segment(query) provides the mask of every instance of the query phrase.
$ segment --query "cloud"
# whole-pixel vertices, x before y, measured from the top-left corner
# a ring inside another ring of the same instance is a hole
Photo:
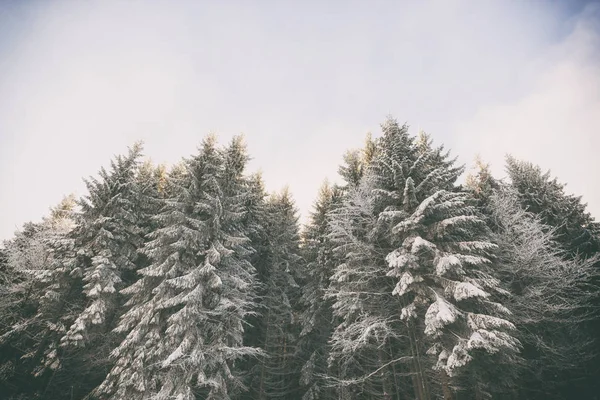
[[[536,76],[532,89],[515,101],[499,104],[482,106],[472,118],[458,124],[454,131],[454,148],[469,162],[467,157],[479,153],[483,159],[491,163],[494,171],[498,176],[504,176],[504,156],[509,153],[518,158],[538,164],[544,169],[548,169],[563,182],[567,182],[567,192],[582,195],[593,215],[600,218],[600,158],[597,153],[600,148],[600,50],[600,5],[590,3],[572,22],[572,30],[562,41],[551,47],[537,59],[532,61],[536,67]]]
[[[94,174],[115,155],[140,138],[146,142],[146,154],[158,162],[174,162],[193,153],[204,135],[215,131],[224,142],[237,133],[245,133],[252,158],[251,170],[262,169],[269,191],[288,185],[305,217],[324,178],[334,179],[344,151],[362,145],[367,130],[376,134],[387,113],[433,134],[437,142],[445,142],[468,161],[477,150],[494,162],[507,150],[519,155],[506,141],[496,145],[494,134],[513,135],[523,141],[523,157],[535,161],[539,141],[538,129],[554,132],[576,132],[579,142],[559,146],[566,158],[547,156],[547,164],[576,191],[592,202],[591,185],[577,183],[578,176],[567,175],[572,156],[598,143],[589,134],[598,97],[591,83],[598,80],[593,48],[597,41],[592,8],[565,24],[566,8],[559,2],[470,1],[456,0],[347,2],[344,8],[336,2],[233,2],[103,1],[78,2],[66,1],[0,3],[0,238],[7,238],[22,222],[39,219],[68,192],[85,193],[81,178]],[[598,161],[580,158],[579,170],[591,172]],[[553,114],[542,119],[551,104]]]

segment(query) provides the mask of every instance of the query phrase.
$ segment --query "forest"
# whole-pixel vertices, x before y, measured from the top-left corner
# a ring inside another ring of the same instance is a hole
[[[175,165],[157,165],[145,159],[141,141],[111,160],[95,176],[85,179],[87,191],[81,199],[69,194],[40,221],[26,223],[0,247],[0,398],[9,400],[108,399],[114,400],[285,399],[311,400],[378,399],[391,400],[598,399],[600,395],[600,313],[599,306],[600,228],[580,198],[543,167],[507,155],[504,180],[493,176],[490,167],[480,159],[473,168],[459,165],[454,155],[423,132],[414,135],[390,116],[381,125],[381,131],[367,137],[363,148],[348,151],[339,164],[339,184],[323,183],[306,223],[300,224],[299,213],[288,189],[268,194],[260,174],[247,171],[249,156],[242,135],[222,144],[212,134],[204,137],[197,148]]]

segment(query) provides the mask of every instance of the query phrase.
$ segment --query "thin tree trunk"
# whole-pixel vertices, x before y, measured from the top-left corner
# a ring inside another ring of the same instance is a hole
[[[452,392],[449,386],[448,377],[448,376],[444,370],[440,370],[440,378],[444,400],[451,400],[453,399]],[[476,389],[476,400],[480,400],[480,398],[477,394],[480,392]]]
[[[414,339],[412,333],[412,329],[410,325],[406,326],[408,327],[410,349],[412,358],[413,374],[411,374],[412,379],[413,383],[413,387],[414,393],[418,400],[426,400],[423,392],[423,388],[420,381],[420,367],[417,358],[417,354],[415,350],[415,346]]]
[[[285,380],[286,376],[285,372],[287,355],[287,337],[283,336],[283,351],[281,367],[281,372],[280,370],[281,376],[281,388],[282,392],[285,392],[285,388],[286,384]],[[283,335],[285,335],[283,331],[282,334]]]
[[[398,380],[395,363],[391,365],[392,369],[394,385],[394,397],[398,400],[400,400],[400,386]],[[390,340],[390,342],[388,342],[389,353],[390,359],[393,359],[394,357],[392,345]]]
[[[475,388],[475,400],[484,400],[483,395],[479,387],[477,385]]]
[[[381,373],[382,377],[382,383],[384,394],[384,398],[387,399],[390,394],[390,389],[388,386],[386,373],[387,367],[382,369]],[[378,357],[380,365],[384,365],[387,361],[385,357],[385,354],[381,348],[378,351]]]
[[[415,370],[417,374],[417,379],[416,379],[418,387],[419,399],[424,400],[429,400],[430,398],[428,387],[427,379],[421,362],[419,350],[413,323],[412,325],[410,322],[408,325],[409,336],[411,343],[411,350],[413,355],[414,361]]]
[[[265,366],[266,360],[261,360],[261,370],[258,394],[259,399],[265,399],[265,378],[266,370],[265,372],[266,367]],[[265,328],[264,342],[263,346],[266,353],[266,357],[269,357],[270,355],[267,349],[267,343],[269,342],[270,320],[271,313],[270,308],[267,314],[266,325],[265,323],[266,330]]]

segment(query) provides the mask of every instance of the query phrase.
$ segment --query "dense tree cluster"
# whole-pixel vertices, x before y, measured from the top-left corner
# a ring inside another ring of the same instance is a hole
[[[241,136],[221,146],[213,136],[205,137],[195,154],[169,168],[142,161],[142,145],[137,143],[86,182],[87,192],[83,198],[65,197],[42,221],[27,223],[0,247],[0,397],[8,399],[113,399],[117,400],[280,399],[324,400],[335,399],[594,399],[599,390],[600,346],[596,338],[600,325],[599,300],[600,228],[579,198],[567,193],[564,185],[535,165],[507,157],[508,181],[494,179],[488,166],[479,160],[463,185],[457,183],[464,171],[442,146],[435,146],[429,134],[410,135],[408,127],[388,118],[378,138],[368,137],[364,148],[347,152],[339,168],[340,184],[323,183],[306,226],[300,226],[297,210],[288,189],[268,195],[260,175],[246,172],[249,156]]]

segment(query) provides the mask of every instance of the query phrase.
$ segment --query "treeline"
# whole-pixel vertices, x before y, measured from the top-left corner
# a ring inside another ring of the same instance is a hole
[[[116,399],[120,400],[275,399],[591,399],[598,398],[600,367],[598,279],[600,228],[577,197],[567,194],[563,185],[535,165],[507,157],[508,182],[496,179],[481,161],[462,186],[456,183],[464,171],[442,146],[435,146],[427,134],[409,135],[408,128],[389,118],[376,139],[368,137],[364,148],[347,153],[339,169],[342,185],[323,184],[307,224],[301,230],[293,200],[288,191],[267,195],[260,175],[245,172],[249,157],[241,136],[222,146],[211,136],[205,138],[194,155],[169,168],[142,161],[142,146],[137,144],[86,181],[87,193],[81,200],[68,196],[40,222],[28,223],[0,248],[0,397],[4,399]]]

